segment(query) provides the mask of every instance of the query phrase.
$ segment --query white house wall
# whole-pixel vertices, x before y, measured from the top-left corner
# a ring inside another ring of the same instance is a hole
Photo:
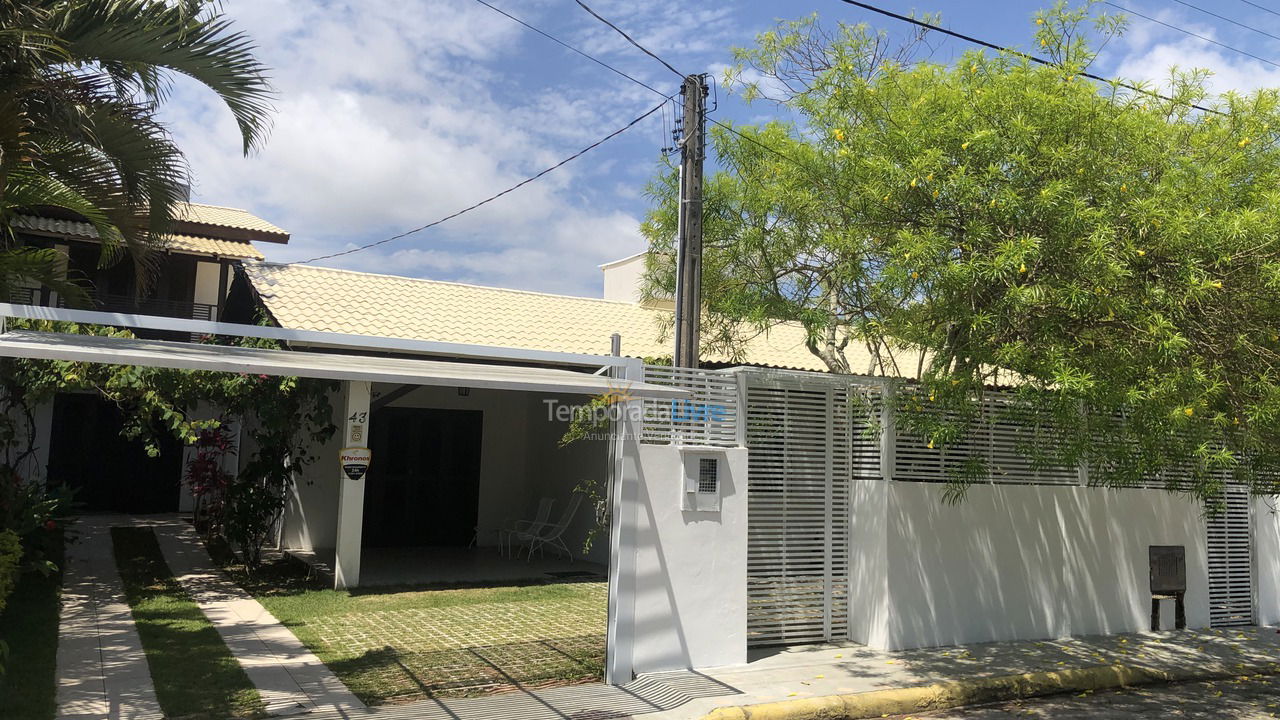
[[[1256,578],[1258,623],[1264,625],[1280,624],[1280,515],[1277,511],[1277,497],[1254,498],[1253,507]]]
[[[32,440],[34,452],[15,468],[20,477],[28,481],[43,483],[47,478],[47,471],[49,460],[49,446],[52,433],[53,411],[53,401],[48,401],[32,407]],[[16,439],[14,447],[25,450],[27,439],[23,431],[22,436]],[[23,421],[18,417],[18,427],[21,428]]]
[[[567,421],[557,419],[554,413],[549,417],[547,400],[570,405],[589,402],[589,397],[578,395],[544,396],[529,394],[527,476],[524,483],[523,512],[509,519],[532,516],[542,496],[556,500],[551,519],[557,520],[571,498],[575,488],[583,481],[597,482],[602,490],[607,483],[609,442],[605,437],[583,438],[564,447],[558,446],[571,424]],[[589,499],[585,499],[563,538],[574,556],[580,556],[586,537],[596,522],[595,509]],[[608,533],[600,533],[594,540],[587,559],[602,564],[608,563]]]
[[[338,453],[342,449],[341,432],[337,432],[329,441],[320,446],[312,448],[316,461],[305,468],[300,478],[296,481],[282,518],[280,540],[281,547],[288,549],[313,550],[319,548],[334,548],[336,543],[339,481],[337,462]],[[335,416],[341,412],[343,398],[340,392],[334,390],[329,397],[335,413],[334,422],[340,424],[342,419]],[[247,420],[242,442],[241,456],[246,459],[255,448],[247,436],[248,424]]]
[[[475,410],[483,412],[477,525],[481,544],[496,545],[496,531],[524,513],[524,489],[528,468],[528,453],[529,419],[524,394],[520,392],[473,389],[465,396],[459,395],[456,388],[423,386],[390,403],[389,407],[410,407],[455,410]],[[375,392],[392,390],[394,386],[376,385]]]
[[[534,393],[472,389],[465,397],[451,387],[420,387],[391,402],[388,406],[482,411],[483,415],[478,518],[480,545],[496,545],[497,530],[534,513],[541,496],[556,498],[556,512],[564,508],[580,478],[603,476],[607,469],[607,443],[603,441],[581,441],[563,449],[556,446],[568,427],[568,422],[548,422],[542,396]],[[282,535],[283,547],[294,549],[333,548],[336,537],[337,479],[333,461],[341,445],[336,439],[316,453],[320,460],[306,471],[301,481],[297,483],[285,514]],[[564,539],[572,550],[578,551],[594,519],[592,507],[584,503]],[[594,543],[590,559],[603,563],[607,561],[607,538],[601,537]],[[374,395],[395,390],[395,386],[375,384]],[[581,396],[564,396],[558,400],[571,403],[586,402]]]
[[[220,291],[222,279],[220,275],[224,272],[222,264],[215,262],[197,261],[195,283],[192,300],[197,303],[220,306],[221,302]],[[214,320],[222,320],[215,316]]]
[[[991,641],[1139,631],[1150,628],[1150,605],[1148,551],[1150,545],[1183,545],[1186,549],[1188,586],[1186,608],[1188,627],[1209,626],[1207,556],[1203,519],[1198,504],[1160,490],[1109,490],[1085,487],[1004,485],[971,487],[964,501],[956,505],[943,504],[941,484],[886,482],[881,489],[861,484],[866,507],[855,509],[853,577],[854,639],[888,650]],[[884,533],[877,528],[880,492],[885,493]],[[878,590],[859,587],[887,588],[885,605],[875,602]]]

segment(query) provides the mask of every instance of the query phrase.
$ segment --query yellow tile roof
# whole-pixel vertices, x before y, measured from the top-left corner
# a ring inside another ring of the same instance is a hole
[[[255,259],[260,260],[265,256],[249,242],[182,234],[173,234],[162,239],[166,248],[183,252],[232,258]],[[43,232],[61,236],[94,240],[98,239],[97,230],[89,223],[69,220],[23,215],[15,217],[14,225],[22,229]]]
[[[166,249],[196,254],[213,255],[229,258],[235,258],[261,260],[265,257],[252,243],[181,234],[168,235],[163,239]]]
[[[663,321],[670,322],[670,311],[617,301],[540,293],[309,266],[246,262],[245,272],[274,318],[285,328],[359,334],[574,353],[609,354],[611,334],[621,334],[623,354],[635,357],[669,356],[672,351],[668,333],[663,333]],[[781,324],[747,342],[741,363],[798,369],[825,370],[824,364],[804,347],[804,330],[795,324]],[[730,357],[714,354],[703,359],[711,363],[736,362]]]
[[[250,230],[288,236],[288,232],[253,214],[241,209],[195,203],[181,204],[176,215],[178,220],[217,226]]]

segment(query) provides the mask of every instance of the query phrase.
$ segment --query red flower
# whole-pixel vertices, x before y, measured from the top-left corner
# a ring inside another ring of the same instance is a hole
[[[58,524],[54,520],[50,519],[44,523],[45,529],[51,531],[56,530]]]

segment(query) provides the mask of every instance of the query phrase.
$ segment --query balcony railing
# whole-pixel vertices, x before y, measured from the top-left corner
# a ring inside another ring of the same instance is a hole
[[[110,295],[95,296],[92,302],[96,310],[111,312],[191,319],[208,321],[215,319],[216,305],[187,301],[155,299],[136,299],[128,296]]]
[[[90,301],[93,309],[108,312],[157,316],[210,321],[216,319],[217,305],[187,301],[158,299],[141,299],[120,295],[94,295]],[[12,288],[10,295],[10,302],[15,304],[40,305],[44,303],[42,290],[38,288]],[[59,297],[58,304],[61,308],[66,306],[65,301]]]
[[[89,299],[92,309],[113,313],[145,315],[210,321],[218,319],[218,306],[211,304],[177,300],[151,299],[140,299],[119,295],[94,295]],[[44,305],[46,294],[39,288],[13,288],[10,293],[10,302],[15,304],[34,305]],[[168,331],[133,329],[136,335],[143,338],[200,341],[202,335]],[[61,307],[66,307],[65,301],[59,297],[57,304]]]

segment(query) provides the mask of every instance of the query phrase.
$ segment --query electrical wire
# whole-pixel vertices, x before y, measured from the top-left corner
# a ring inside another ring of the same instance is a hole
[[[1218,46],[1275,67],[1280,68],[1280,63],[1275,62],[1208,37],[1138,12],[1124,6],[1105,0],[1100,0],[1102,4],[1109,5],[1127,13],[1187,35]]]
[[[686,75],[679,71],[668,62],[646,48],[631,37],[617,26],[593,10],[581,0],[576,0],[577,4],[598,20],[614,30],[624,38],[631,44],[664,66],[673,73],[682,78]]]
[[[341,251],[298,261],[292,264],[306,264],[348,255],[380,246],[436,226],[479,208],[528,184],[533,182],[598,147],[613,138],[621,134],[664,107],[671,97],[664,97],[663,101],[602,138],[554,164],[495,194],[453,213],[421,226],[378,241]]]
[[[963,40],[970,43],[1019,57],[1045,66],[1059,66],[1056,62],[944,28],[935,24],[922,21],[916,18],[894,12],[857,0],[839,0],[844,3],[923,28]],[[1168,96],[1128,83],[1114,79],[1110,79],[1082,70],[1077,75],[1127,89],[1170,102],[1179,102],[1200,111],[1221,115],[1226,115],[1222,111],[1183,101],[1178,101]]]
[[[1219,19],[1226,22],[1262,35],[1275,40],[1280,40],[1280,36],[1268,32],[1224,16],[1191,3],[1184,0],[1172,0],[1172,1],[1192,9]]]
[[[1280,16],[1280,12],[1264,6],[1250,0],[1240,0],[1244,3],[1274,15]]]
[[[655,88],[607,63],[569,44],[517,17],[491,4],[485,0],[474,0],[478,3],[540,35],[634,83],[643,87],[659,95],[665,95]]]

